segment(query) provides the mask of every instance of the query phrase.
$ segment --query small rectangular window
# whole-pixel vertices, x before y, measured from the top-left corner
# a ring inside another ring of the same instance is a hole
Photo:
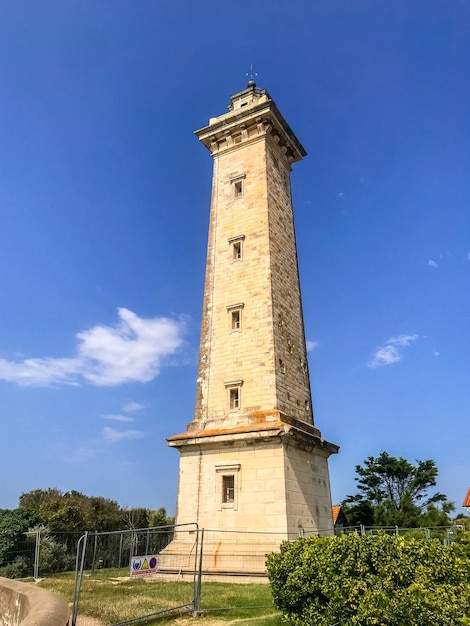
[[[232,332],[236,331],[240,331],[242,327],[242,311],[244,307],[244,303],[238,303],[233,305],[227,306],[226,309],[229,315],[229,331]]]
[[[227,390],[228,396],[227,400],[228,404],[228,410],[231,411],[239,410],[241,406],[241,388],[243,384],[243,380],[237,380],[235,381],[225,382],[224,385]]]
[[[233,260],[240,260],[242,257],[242,241],[237,241],[233,243]]]
[[[235,331],[240,330],[241,326],[241,313],[240,309],[236,309],[231,312],[231,329]]]
[[[228,242],[230,246],[231,256],[231,261],[237,261],[242,260],[243,256],[243,250],[245,235],[242,234],[228,239]]]
[[[240,390],[237,386],[236,388],[231,388],[229,391],[230,396],[229,397],[230,410],[235,410],[240,408]]]
[[[235,479],[234,475],[223,475],[222,478],[222,503],[227,504],[233,504],[235,501]]]
[[[230,462],[214,466],[217,474],[217,497],[219,504],[219,510],[237,510],[237,494],[240,484],[240,474],[239,474],[241,467],[240,463],[231,463]]]
[[[239,198],[243,196],[244,184],[244,179],[246,178],[246,174],[239,174],[233,173],[235,174],[230,175],[230,182],[233,187],[233,198]],[[241,135],[240,138],[241,141]]]

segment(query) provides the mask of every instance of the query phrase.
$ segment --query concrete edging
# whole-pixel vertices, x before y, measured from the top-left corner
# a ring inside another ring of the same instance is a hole
[[[0,626],[67,626],[70,615],[70,610],[67,602],[54,593],[27,583],[0,577]]]

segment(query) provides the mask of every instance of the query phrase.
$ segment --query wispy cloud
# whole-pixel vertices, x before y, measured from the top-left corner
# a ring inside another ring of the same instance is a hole
[[[367,366],[371,368],[375,368],[399,362],[402,358],[402,354],[403,348],[408,347],[413,342],[419,339],[419,335],[415,334],[413,335],[400,335],[396,337],[392,337],[381,346],[377,348],[374,354],[368,363]]]
[[[308,352],[312,351],[318,347],[319,343],[318,341],[307,340],[306,343],[307,352]]]
[[[0,379],[24,386],[49,386],[55,384],[78,385],[88,383],[98,386],[114,386],[129,382],[148,382],[158,375],[164,359],[176,352],[183,342],[184,321],[161,317],[147,319],[141,318],[127,308],[118,308],[119,321],[115,326],[98,325],[77,334],[78,342],[75,356],[71,358],[31,358],[20,361],[0,360]]]
[[[114,421],[123,422],[133,422],[135,421],[133,417],[125,415],[119,414],[104,414],[106,415],[102,415],[103,419]]]
[[[105,427],[102,431],[103,438],[106,442],[111,443],[116,443],[124,440],[133,439],[139,439],[145,436],[145,434],[143,431],[133,430],[119,431],[113,428],[109,427]]]
[[[438,267],[438,263],[431,259],[429,261],[428,259],[427,265],[435,269],[436,268]]]
[[[122,411],[126,413],[136,413],[144,409],[146,407],[142,404],[137,402],[130,401],[132,402],[128,402],[122,406]]]
[[[470,261],[470,253],[469,251],[466,255],[466,257],[465,257],[467,261]]]

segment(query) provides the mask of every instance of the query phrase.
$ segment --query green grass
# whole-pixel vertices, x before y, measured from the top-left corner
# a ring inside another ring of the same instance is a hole
[[[160,582],[154,579],[129,579],[129,569],[115,569],[98,571],[84,575],[79,606],[79,614],[94,617],[104,624],[111,624],[172,607],[191,603],[193,596],[193,584],[188,582]],[[282,622],[280,614],[273,606],[273,602],[269,586],[264,584],[236,584],[208,582],[202,584],[201,609],[205,614],[202,618],[183,617],[154,620],[147,624],[164,626],[176,623],[180,626],[191,626],[196,623],[202,626],[221,621],[231,626],[280,626]],[[73,573],[64,573],[41,581],[39,585],[60,595],[68,601],[72,603],[74,578]],[[242,607],[261,607],[267,608],[244,608]]]

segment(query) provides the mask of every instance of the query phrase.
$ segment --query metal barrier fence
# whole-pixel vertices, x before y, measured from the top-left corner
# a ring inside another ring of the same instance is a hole
[[[384,533],[400,536],[410,534],[417,536],[423,536],[427,539],[439,539],[445,545],[450,545],[455,539],[463,527],[454,525],[453,526],[439,527],[405,528],[394,526],[387,527],[383,526],[367,526],[361,525],[335,529],[335,534],[353,533],[357,533],[361,535]]]
[[[200,608],[202,574],[206,580],[233,580],[237,578],[249,581],[265,578],[265,558],[267,553],[277,551],[282,541],[294,541],[300,536],[323,534],[316,529],[303,529],[290,534],[242,531],[201,530],[194,524],[110,532],[51,533],[41,528],[13,538],[11,533],[0,533],[0,575],[13,578],[33,577],[37,578],[63,571],[75,572],[72,617],[72,626],[76,625],[84,573],[92,574],[98,570],[114,568],[127,570],[115,573],[120,579],[154,573],[157,581],[192,582],[192,585],[180,586],[184,591],[174,605],[157,608],[162,604],[156,601],[155,611],[112,625],[122,626],[177,612],[198,612]],[[412,534],[432,539],[436,538],[447,545],[453,542],[461,529],[457,526],[425,528],[373,527],[357,526],[334,529],[336,534],[355,532],[364,535],[384,532],[397,535]]]
[[[126,531],[85,533],[79,540],[77,548],[71,625],[75,626],[77,621],[84,570],[92,571],[104,568],[128,568],[125,576],[138,577],[159,574],[159,579],[175,581],[188,579],[192,581],[192,587],[188,587],[187,597],[180,597],[173,607],[167,605],[154,611],[113,624],[112,626],[122,626],[176,613],[187,612],[199,612],[200,606],[202,544],[203,531],[199,531],[196,523],[143,529],[134,529]]]
[[[16,533],[12,531],[0,532],[0,576],[11,578],[42,577],[64,571],[73,571],[78,541],[84,532],[53,533],[45,528],[38,528],[25,533]]]
[[[78,543],[84,532],[53,532],[39,527],[27,533],[16,534],[8,531],[0,531],[0,576],[11,578],[44,577],[55,573],[74,570]],[[108,533],[88,532],[86,568],[92,569],[128,566],[130,554],[136,550],[146,554],[152,551],[158,551],[172,540],[171,528],[158,528],[135,531],[130,530]],[[300,530],[292,534],[278,533],[235,532],[215,530],[206,530],[205,543],[206,541],[205,560],[209,567],[212,556],[217,553],[217,546],[223,541],[229,551],[230,544],[234,547],[232,558],[238,556],[241,565],[250,554],[254,544],[259,546],[258,552],[263,550],[261,537],[266,538],[266,551],[273,551],[284,540],[293,541],[298,537],[324,533],[312,528]],[[379,532],[400,535],[411,533],[424,536],[429,539],[437,538],[444,544],[451,543],[459,531],[457,526],[424,528],[375,527],[369,526],[352,526],[350,527],[335,528],[335,534],[356,532],[360,534],[373,534]],[[180,569],[184,570],[188,566],[181,562]],[[243,550],[249,550],[247,554],[243,555]],[[157,535],[159,544],[155,543]]]

